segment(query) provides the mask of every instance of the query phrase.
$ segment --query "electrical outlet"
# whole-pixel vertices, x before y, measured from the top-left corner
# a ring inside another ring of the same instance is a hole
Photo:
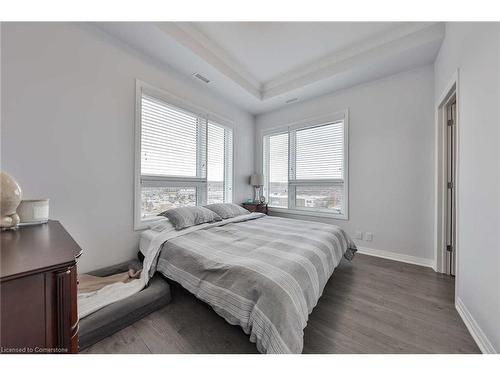
[[[373,233],[369,232],[366,232],[365,237],[366,241],[372,241],[373,239]]]
[[[360,231],[356,231],[355,234],[355,239],[362,240],[363,238],[363,233]]]

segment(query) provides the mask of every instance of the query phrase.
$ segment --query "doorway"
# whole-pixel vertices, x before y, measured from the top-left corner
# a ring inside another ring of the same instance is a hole
[[[456,163],[456,96],[454,93],[446,106],[446,148],[445,152],[446,158],[446,188],[445,211],[446,245],[445,250],[445,273],[455,277],[456,259],[456,193],[456,169],[455,171]]]
[[[436,238],[436,271],[450,275],[455,277],[457,268],[457,198],[458,178],[457,174],[458,150],[458,100],[456,79],[448,87],[441,97],[437,109],[438,113],[436,135],[436,147],[437,187]]]

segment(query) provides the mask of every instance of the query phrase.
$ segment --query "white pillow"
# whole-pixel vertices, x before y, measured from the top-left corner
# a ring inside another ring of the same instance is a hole
[[[175,230],[174,226],[172,224],[168,219],[164,218],[161,219],[153,222],[154,223],[149,224],[149,229],[158,232],[168,231]]]

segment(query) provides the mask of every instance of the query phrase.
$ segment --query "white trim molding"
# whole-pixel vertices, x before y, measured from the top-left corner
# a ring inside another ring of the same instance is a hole
[[[224,40],[206,30],[198,22],[141,22],[130,25],[126,23],[108,22],[93,22],[92,26],[135,49],[137,53],[151,58],[160,63],[159,67],[170,67],[193,82],[218,94],[254,115],[265,113],[282,107],[289,104],[291,99],[302,101],[375,80],[431,63],[435,60],[445,34],[445,24],[441,22],[405,22],[374,33],[334,51],[326,52],[316,59],[300,66],[283,69],[270,78],[257,77],[242,61],[239,53],[228,45],[224,47]],[[209,82],[202,83],[192,76],[197,73],[203,75]],[[237,28],[235,32],[246,32]]]
[[[482,330],[470,312],[461,299],[457,296],[455,305],[456,309],[463,321],[474,340],[483,354],[498,354],[486,335]]]
[[[417,265],[431,268],[435,269],[435,259],[422,258],[409,255],[382,250],[364,247],[358,246],[357,245],[358,253],[373,256],[386,259],[402,262]]]
[[[455,120],[456,136],[455,153],[459,156],[460,142],[460,121],[459,117],[460,110],[459,87],[459,71],[457,68],[454,72],[449,81],[438,98],[435,104],[435,169],[434,173],[435,179],[434,193],[435,197],[434,218],[434,255],[436,259],[436,272],[445,273],[446,269],[445,263],[446,259],[445,244],[445,198],[444,193],[446,190],[446,167],[445,162],[446,140],[445,134],[446,124],[445,112],[447,104],[451,97],[455,96],[457,105],[456,119]],[[455,226],[458,230],[459,217],[458,202],[459,192],[459,157],[455,161],[455,174],[454,179],[456,200],[455,215]],[[455,242],[455,275],[458,281],[458,259],[459,239],[457,235]]]
[[[445,31],[444,23],[438,22],[419,22],[404,24],[387,31],[375,34],[365,40],[323,57],[318,60],[283,73],[269,81],[261,82],[252,74],[233,56],[216,42],[210,38],[192,22],[156,22],[155,24],[160,30],[197,55],[203,60],[245,90],[255,98],[261,101],[291,92],[295,90],[342,73],[351,68],[378,59],[382,56],[397,55],[412,48],[417,48],[426,44],[441,42],[444,37]]]
[[[406,51],[411,48],[416,48],[425,44],[440,41],[444,38],[445,28],[444,23],[423,22],[400,26],[388,32],[375,34],[370,38],[324,57],[319,60],[285,73],[267,82],[262,84],[262,99],[265,100],[280,95],[288,93],[294,90],[340,74],[353,68],[379,59],[383,56],[397,55]]]
[[[241,87],[257,99],[262,101],[262,96],[261,83],[229,54],[214,41],[209,38],[204,34],[191,22],[156,22],[155,24],[158,28],[172,37],[178,42],[190,50],[216,69]]]

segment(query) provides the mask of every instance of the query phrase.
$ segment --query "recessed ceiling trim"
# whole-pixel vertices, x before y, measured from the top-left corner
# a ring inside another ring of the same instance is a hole
[[[174,22],[159,22],[155,25],[160,29],[168,34],[185,47],[189,49],[215,68],[239,85],[256,98],[262,100],[261,84],[232,59],[227,53],[214,42],[209,39],[192,25],[190,23]]]
[[[422,45],[442,40],[444,38],[445,30],[444,24],[435,24],[402,36],[399,35],[391,39],[384,38],[376,43],[374,40],[371,48],[365,42],[363,48],[356,46],[347,50],[341,51],[337,54],[315,64],[315,68],[309,67],[303,68],[291,73],[289,77],[265,85],[263,91],[262,100],[268,99],[325,79],[354,68],[361,65],[366,65],[372,62],[385,57],[398,54],[410,49],[416,48]]]
[[[164,22],[156,24],[160,29],[168,34],[185,47],[189,49],[260,101],[266,100],[331,77],[357,66],[385,56],[398,54],[402,51],[417,47],[422,44],[434,42],[444,37],[445,28],[443,23],[422,22],[403,25],[389,31],[385,31],[376,35],[369,39],[337,52],[320,60],[286,73],[266,83],[261,83],[255,78],[222,48],[191,23],[185,22]]]
[[[287,105],[286,101],[297,96],[302,102],[318,96],[328,94],[350,87],[429,64],[434,61],[441,45],[445,30],[444,24],[405,24],[392,28],[391,31],[373,36],[361,43],[353,44],[313,63],[294,70],[263,85],[255,80],[245,78],[245,74],[230,57],[226,58],[227,52],[221,51],[217,45],[210,42],[200,33],[196,34],[196,30],[182,24],[145,22],[141,23],[115,22],[91,23],[101,32],[105,32],[119,42],[117,46],[122,47],[123,43],[163,66],[172,68],[184,78],[189,77],[195,83],[233,103],[239,108],[255,115],[268,112]],[[210,85],[195,81],[192,75],[195,71],[211,80]]]
[[[287,72],[282,75],[262,84],[262,91],[264,92],[285,84],[312,73],[322,70],[354,56],[359,55],[367,51],[381,48],[385,45],[423,30],[439,31],[441,37],[444,33],[444,24],[428,22],[424,23],[412,23],[399,26],[388,31],[384,31],[360,42],[350,46],[309,64]]]

